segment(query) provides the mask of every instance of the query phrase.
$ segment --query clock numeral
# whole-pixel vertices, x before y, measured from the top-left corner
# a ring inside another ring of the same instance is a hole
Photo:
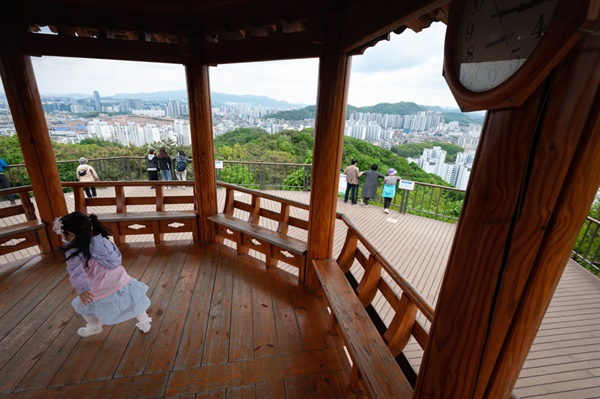
[[[472,62],[474,55],[474,51],[475,47],[473,44],[469,46],[467,50],[467,56],[465,60],[467,64],[468,63]]]
[[[473,34],[474,26],[473,22],[471,22],[467,25],[466,32],[466,40],[467,42],[471,40]]]
[[[518,48],[511,50],[511,61],[509,65],[509,67],[510,71],[514,71],[518,69],[519,63],[518,61],[522,58],[518,55],[518,53],[521,49],[521,47],[518,47]]]
[[[488,74],[488,79],[491,83],[495,82],[498,74],[497,67],[499,66],[495,63],[493,63],[490,67]]]
[[[484,0],[473,0],[473,11],[472,15],[474,15],[478,13],[481,10],[483,3]]]
[[[542,13],[538,21],[535,26],[530,35],[534,36],[538,39],[542,37],[545,31],[547,26],[545,22],[544,21],[544,13]]]

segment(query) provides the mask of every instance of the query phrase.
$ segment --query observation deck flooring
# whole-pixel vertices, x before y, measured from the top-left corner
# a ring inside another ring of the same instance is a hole
[[[339,342],[325,333],[327,315],[315,307],[314,297],[295,284],[295,268],[267,269],[250,256],[234,257],[232,251],[226,247],[190,243],[191,233],[167,234],[164,242],[156,248],[150,236],[128,236],[122,251],[130,273],[151,286],[153,328],[147,336],[135,330],[131,321],[107,328],[98,336],[80,339],[75,331],[83,322],[69,304],[74,295],[60,256],[38,256],[34,248],[0,258],[0,391],[10,397],[62,397],[71,396],[104,397],[105,388],[113,386],[131,393],[131,397],[154,396],[162,388],[165,396],[190,395],[203,390],[208,393],[196,397],[306,397],[307,390],[316,389],[317,397],[351,397],[341,365]],[[513,391],[522,398],[600,398],[600,281],[570,259]],[[347,215],[392,264],[435,306],[456,225],[393,211],[387,216],[380,207],[344,204],[340,199],[337,211]],[[310,193],[283,191],[267,191],[271,194],[308,204]],[[345,225],[338,220],[335,232],[334,257],[341,251],[346,233]],[[422,349],[410,342],[404,353],[418,370]],[[126,196],[151,196],[150,188],[127,187]],[[239,334],[245,331],[254,333],[253,348],[239,349],[244,343]],[[192,188],[165,190],[165,195],[191,195]],[[290,228],[289,235],[306,240],[306,232]],[[167,210],[191,209],[191,204],[168,205]],[[153,211],[154,205],[127,208],[131,211]],[[110,207],[89,207],[90,212],[114,212]],[[113,189],[100,189],[98,196],[113,196]],[[219,210],[224,202],[224,190],[218,189]],[[72,194],[66,194],[68,209],[74,210]],[[375,304],[386,320],[385,305]],[[307,212],[297,210],[294,216],[307,218]],[[207,262],[213,267],[196,267]],[[269,209],[269,200],[260,203]]]

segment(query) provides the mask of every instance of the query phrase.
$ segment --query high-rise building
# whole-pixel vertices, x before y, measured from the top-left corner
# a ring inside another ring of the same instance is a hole
[[[96,111],[100,112],[101,110],[100,98],[99,93],[98,91],[93,91],[93,94],[95,106]]]

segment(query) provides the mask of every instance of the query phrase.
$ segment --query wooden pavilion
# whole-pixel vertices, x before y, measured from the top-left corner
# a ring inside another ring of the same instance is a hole
[[[338,323],[355,364],[350,375],[351,385],[364,384],[367,395],[375,397],[454,398],[509,397],[600,182],[600,71],[599,0],[585,0],[571,6],[581,12],[587,24],[575,34],[569,48],[557,56],[551,68],[539,65],[540,80],[519,105],[488,111],[475,163],[435,312],[428,305],[397,298],[396,309],[399,315],[381,336],[375,327],[362,323],[362,315],[378,289],[386,294],[388,288],[375,276],[385,265],[373,247],[366,259],[357,254],[356,241],[364,239],[358,234],[348,236],[345,255],[332,260],[333,235],[336,218],[337,191],[351,58],[391,34],[410,29],[418,32],[437,20],[447,24],[453,2],[446,0],[386,1],[292,0],[170,1],[136,0],[126,1],[14,0],[0,4],[0,71],[41,219],[53,249],[61,243],[50,229],[53,220],[67,211],[30,57],[44,55],[174,63],[185,65],[190,108],[195,182],[195,210],[190,227],[196,239],[207,244],[221,241],[225,233],[241,244],[262,241],[276,247],[280,241],[270,239],[263,231],[227,218],[238,205],[250,214],[247,223],[264,216],[279,220],[278,239],[284,239],[289,225],[306,229],[306,253],[296,241],[287,241],[287,254],[269,252],[266,262],[288,261],[300,264],[300,280],[310,291],[323,290],[331,305],[333,328]],[[230,193],[223,214],[218,214],[211,116],[209,67],[217,64],[318,57],[320,60],[310,209],[306,225],[288,213],[293,204],[283,201],[279,212],[261,209],[257,194],[249,206],[240,205]],[[407,334],[427,342],[416,384],[411,384],[389,361],[384,344],[395,354],[406,344]],[[366,265],[366,276],[353,291],[339,281],[339,270],[347,271],[355,258]],[[404,321],[418,311],[434,317],[428,332]],[[123,214],[127,212],[123,197],[118,195],[115,200]],[[159,384],[161,376],[139,384]],[[166,393],[175,397],[179,392],[173,387]],[[39,33],[47,25],[54,34]],[[197,370],[187,375],[188,379],[200,375]]]

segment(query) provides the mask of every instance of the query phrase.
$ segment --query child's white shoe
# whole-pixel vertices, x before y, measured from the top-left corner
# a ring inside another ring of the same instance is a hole
[[[87,324],[86,327],[79,328],[77,331],[78,335],[83,336],[81,337],[86,337],[98,334],[102,332],[103,330],[103,326],[102,324],[96,325],[91,325]]]
[[[136,325],[136,327],[140,329],[143,333],[147,333],[149,332],[151,328],[151,324],[152,318],[147,318],[146,320],[139,322]]]

